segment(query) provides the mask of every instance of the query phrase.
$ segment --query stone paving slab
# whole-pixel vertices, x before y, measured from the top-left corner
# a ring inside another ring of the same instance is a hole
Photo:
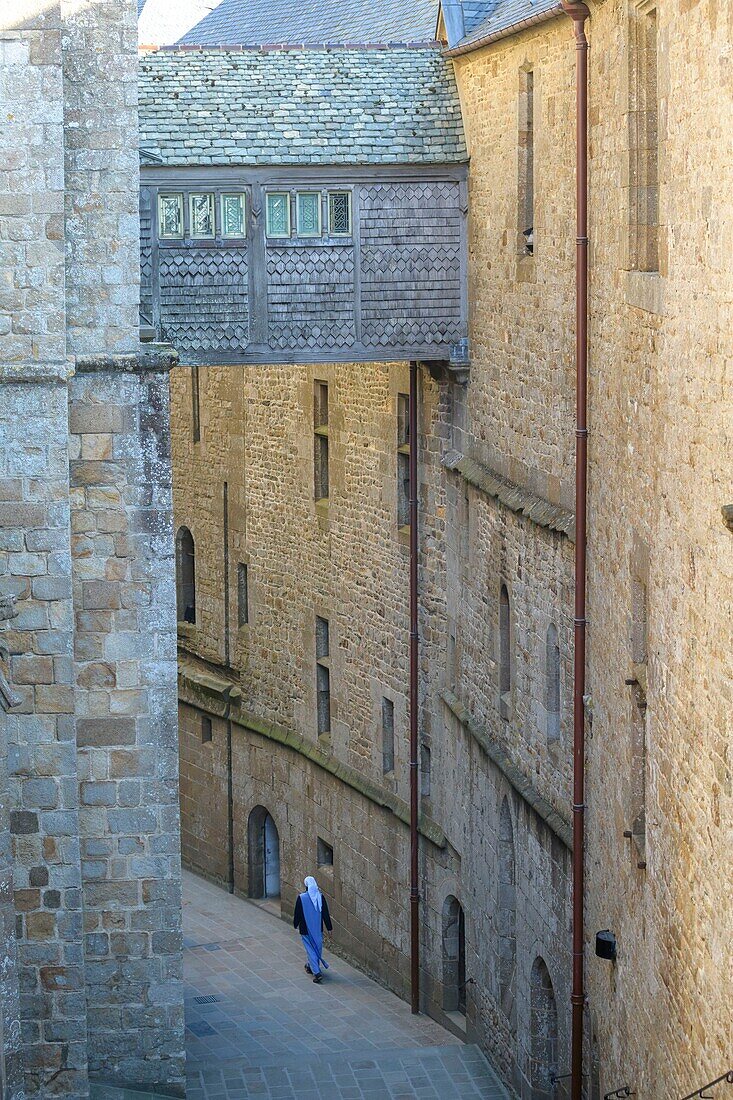
[[[323,983],[316,987],[303,971],[304,958],[299,936],[268,909],[235,897],[189,873],[184,873],[184,955],[188,1100],[454,1100],[508,1100],[508,1095],[478,1047],[464,1044],[426,1016],[412,1016],[408,1005],[338,957],[327,956],[331,966]],[[146,1094],[96,1087],[92,1100],[141,1100]]]

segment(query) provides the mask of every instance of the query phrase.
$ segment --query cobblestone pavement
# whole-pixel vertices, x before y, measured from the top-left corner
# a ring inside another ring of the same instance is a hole
[[[427,1017],[413,1017],[405,1003],[335,956],[328,956],[333,965],[321,986],[314,985],[304,973],[300,939],[288,925],[255,904],[241,900],[190,874],[184,875],[184,907],[188,1100],[317,1100],[469,1100],[506,1100],[507,1094],[477,1047],[463,1044]],[[93,1094],[95,1100],[144,1096],[140,1094],[98,1088]]]

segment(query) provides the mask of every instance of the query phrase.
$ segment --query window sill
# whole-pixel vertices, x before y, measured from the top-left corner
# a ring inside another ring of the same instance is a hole
[[[664,298],[664,282],[659,272],[628,271],[626,279],[626,300],[629,305],[653,314],[664,315],[665,311]]]

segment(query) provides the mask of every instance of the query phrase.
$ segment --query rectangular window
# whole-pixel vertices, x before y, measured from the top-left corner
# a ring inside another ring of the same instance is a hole
[[[316,652],[317,726],[319,736],[330,733],[331,723],[330,684],[330,669],[329,664],[330,650],[329,627],[329,621],[317,615],[316,620]]]
[[[160,239],[181,239],[183,235],[183,195],[179,193],[160,193],[158,197],[158,230]]]
[[[351,234],[351,192],[330,192],[328,198],[329,224],[329,234],[336,236],[342,235],[347,236]]]
[[[238,565],[238,624],[240,628],[249,623],[248,575],[248,565],[240,562]]]
[[[296,215],[297,235],[303,237],[321,235],[321,196],[319,192],[298,192],[296,198]]]
[[[221,194],[221,234],[223,238],[242,238],[246,235],[245,224],[245,195],[237,193]]]
[[[328,501],[329,495],[329,425],[328,384],[316,380],[314,384],[314,492],[316,501]]]
[[[394,705],[392,701],[386,698],[382,698],[382,738],[383,772],[386,774],[394,771],[395,744],[394,743]]]
[[[317,837],[317,866],[322,867],[333,866],[333,847],[325,842],[322,838]]]
[[[630,82],[632,98],[629,114],[630,178],[630,220],[631,268],[653,273],[659,270],[659,123],[657,11],[648,0],[636,5],[632,12],[631,27],[631,67]]]
[[[213,735],[212,720],[207,716],[201,716],[201,739],[202,743],[208,743],[213,741]]]
[[[213,193],[191,193],[189,197],[190,234],[191,239],[212,239],[215,235],[215,205]]]
[[[290,195],[286,192],[269,192],[266,197],[266,230],[267,236],[275,238],[289,238],[291,234],[290,207]]]
[[[409,395],[398,394],[397,403],[398,414],[397,419],[397,513],[398,527],[405,527],[410,525],[410,446],[409,423]]]
[[[521,70],[520,76],[519,112],[518,127],[518,173],[519,177],[518,248],[520,254],[534,255],[534,192],[534,119],[535,111],[534,74],[532,70]]]

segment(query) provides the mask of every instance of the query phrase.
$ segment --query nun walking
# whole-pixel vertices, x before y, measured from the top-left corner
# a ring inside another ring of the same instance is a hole
[[[314,878],[310,876],[303,880],[307,890],[298,896],[294,912],[293,925],[300,933],[306,951],[307,961],[305,968],[306,973],[313,975],[313,983],[320,984],[323,979],[321,969],[328,969],[328,965],[322,957],[323,945],[323,927],[332,932],[332,924],[327,903]]]

